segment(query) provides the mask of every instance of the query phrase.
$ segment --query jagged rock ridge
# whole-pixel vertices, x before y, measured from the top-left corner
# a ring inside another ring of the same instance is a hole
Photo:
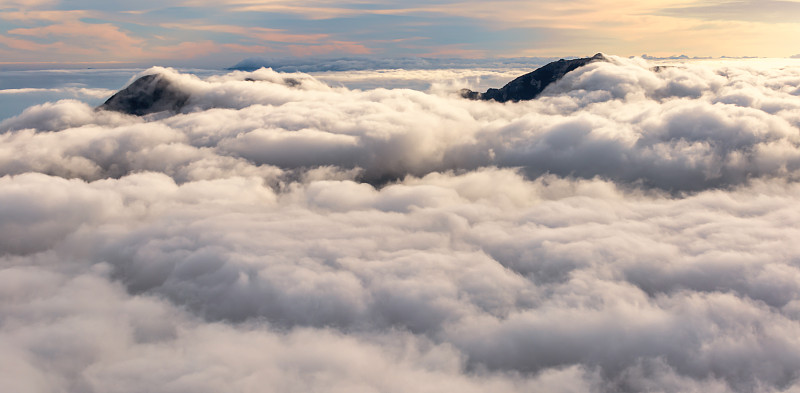
[[[189,98],[189,94],[176,86],[161,74],[152,74],[143,76],[112,96],[97,109],[121,112],[138,116],[165,111],[178,112],[185,106]]]
[[[605,61],[609,60],[601,52],[592,57],[567,60],[562,59],[548,64],[529,73],[521,76],[515,79],[499,89],[491,88],[483,93],[472,91],[468,89],[461,89],[461,95],[465,98],[476,100],[494,100],[500,102],[530,100],[535,98],[549,85],[559,80],[568,73],[587,64],[598,61]]]

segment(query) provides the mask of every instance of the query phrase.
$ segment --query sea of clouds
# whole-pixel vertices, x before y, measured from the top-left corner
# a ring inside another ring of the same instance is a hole
[[[504,104],[460,99],[456,88],[473,87],[468,70],[366,71],[352,74],[354,79],[429,80],[430,89],[355,89],[300,73],[286,74],[264,69],[201,78],[164,68],[149,69],[192,95],[180,114],[162,113],[139,117],[99,110],[74,99],[36,105],[0,123],[0,392],[622,392],[800,392],[800,63],[690,62],[659,68],[644,60],[615,58],[576,69],[534,101]]]

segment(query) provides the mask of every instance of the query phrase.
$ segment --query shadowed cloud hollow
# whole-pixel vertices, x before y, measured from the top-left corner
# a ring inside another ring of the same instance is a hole
[[[680,64],[654,72],[652,62],[607,56],[608,61],[589,62],[547,86],[535,100],[515,102],[463,100],[456,89],[469,81],[443,81],[430,72],[431,90],[334,88],[304,73],[284,74],[267,69],[203,78],[157,67],[142,74],[149,87],[187,98],[179,108],[166,101],[142,116],[95,108],[69,99],[32,107],[0,124],[0,386],[0,391],[39,392],[260,392],[267,386],[277,391],[642,392],[786,392],[800,389],[800,209],[800,68],[744,62]]]

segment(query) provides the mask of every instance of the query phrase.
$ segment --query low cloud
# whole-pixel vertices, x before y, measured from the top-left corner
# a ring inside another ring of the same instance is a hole
[[[182,115],[144,121],[134,118],[128,121],[137,138],[148,144],[136,129],[165,128],[149,136],[177,135],[172,141],[190,149],[207,149],[213,155],[284,168],[331,166],[363,169],[362,179],[372,183],[441,171],[479,168],[484,166],[519,167],[532,178],[548,173],[586,178],[600,178],[672,191],[693,191],[741,184],[754,177],[797,178],[800,167],[796,85],[800,73],[792,67],[781,71],[695,65],[652,70],[648,63],[619,59],[613,62],[592,64],[577,70],[547,90],[538,100],[509,105],[465,101],[452,94],[433,94],[401,89],[352,90],[329,86],[305,74],[280,74],[265,68],[251,73],[237,72],[204,80],[165,69],[155,69],[191,95]],[[55,157],[73,154],[54,142],[92,126],[113,123],[119,115],[93,111],[72,100],[30,108],[18,116],[0,123],[0,130],[61,131],[56,134],[5,134],[19,144],[49,146],[60,154],[40,156],[35,165],[44,165]],[[78,152],[79,161],[97,163],[95,158]],[[58,164],[65,173],[75,169]]]
[[[656,72],[643,60],[619,60],[587,66],[561,80],[536,101],[504,104],[462,100],[454,92],[333,88],[307,75],[258,70],[203,79],[156,68],[192,96],[183,113],[133,117],[67,100],[36,106],[0,124],[0,357],[3,391],[257,391],[268,385],[282,391],[602,391],[790,391],[798,387],[800,311],[798,147],[798,69],[688,63]]]
[[[92,98],[104,98],[114,93],[115,92],[107,89],[85,88],[21,88],[19,89],[4,89],[0,90],[0,95],[15,95],[20,94],[43,93],[48,93],[71,94],[76,96],[80,96]]]

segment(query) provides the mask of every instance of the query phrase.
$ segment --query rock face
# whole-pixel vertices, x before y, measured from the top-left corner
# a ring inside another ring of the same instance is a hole
[[[484,93],[475,92],[468,89],[461,89],[461,95],[465,98],[476,100],[494,100],[500,102],[530,100],[536,98],[548,85],[561,79],[565,74],[585,65],[597,61],[608,61],[600,52],[592,57],[569,60],[562,59],[548,64],[529,73],[521,76],[515,79],[499,89],[491,88]]]
[[[141,77],[122,90],[113,95],[97,109],[121,112],[139,116],[157,112],[168,111],[179,112],[189,99],[189,94],[181,90],[160,74],[152,74]]]

